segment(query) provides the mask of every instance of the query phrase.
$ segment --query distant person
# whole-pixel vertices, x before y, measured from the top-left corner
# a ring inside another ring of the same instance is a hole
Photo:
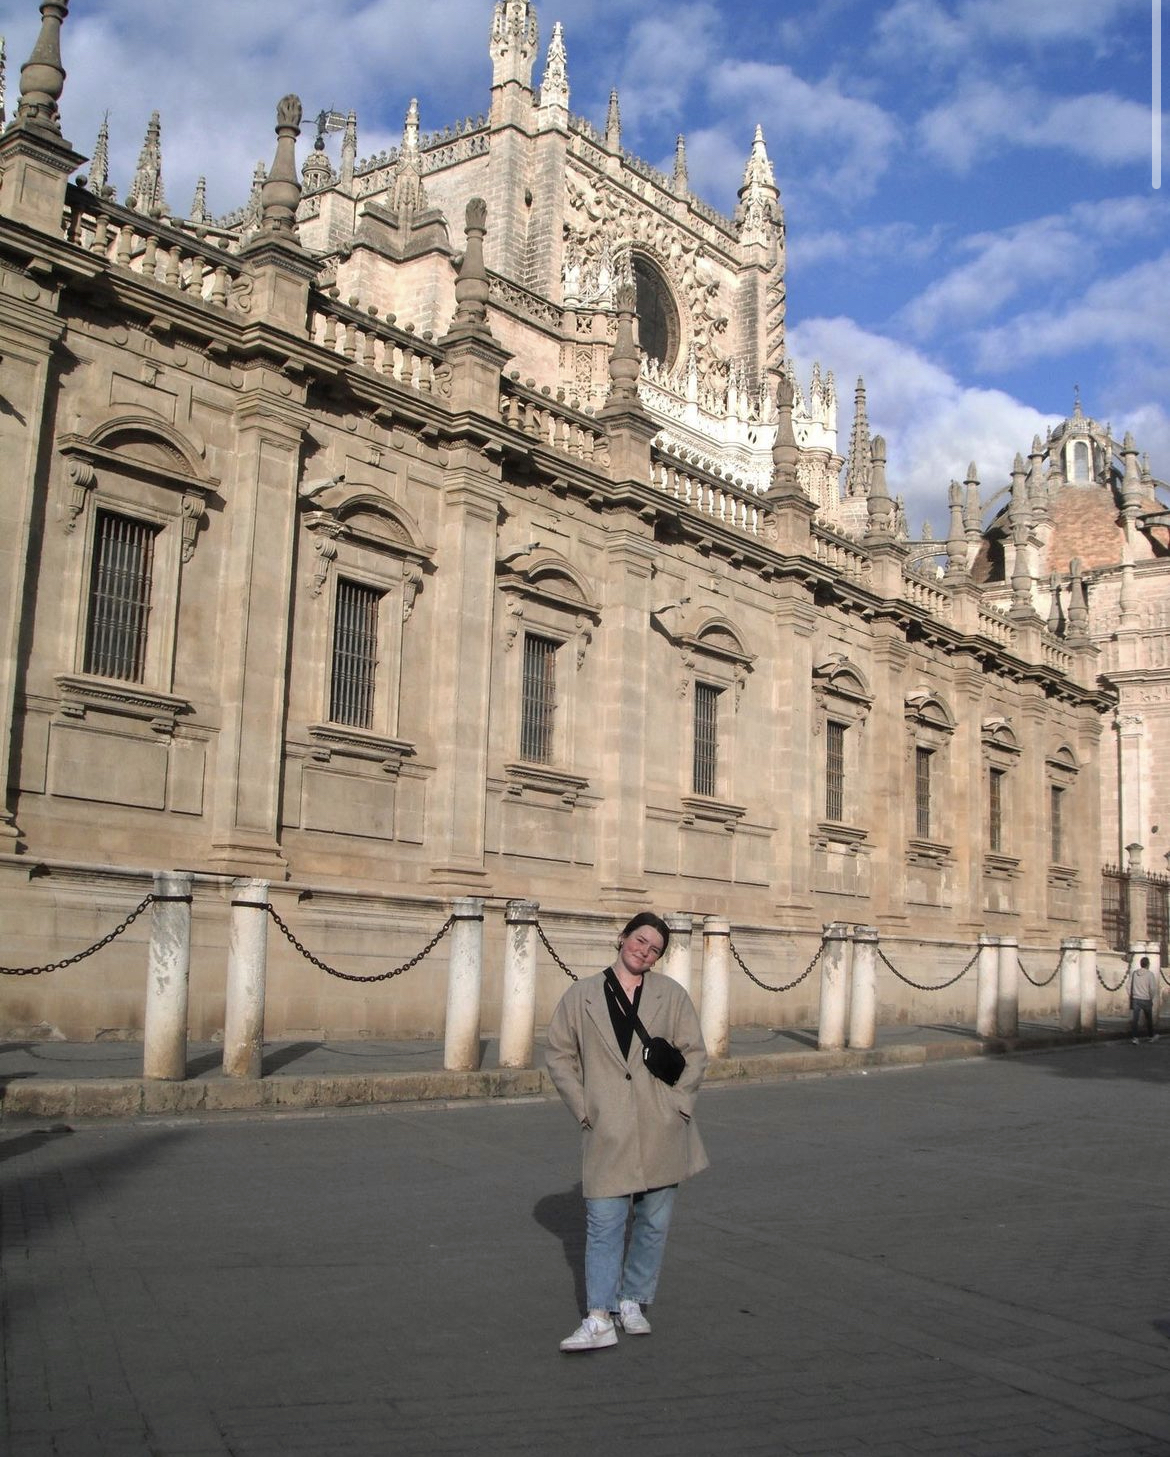
[[[586,1205],[585,1283],[588,1310],[580,1326],[559,1345],[563,1352],[581,1352],[615,1346],[618,1326],[628,1335],[649,1335],[651,1327],[643,1309],[654,1301],[678,1184],[709,1163],[691,1115],[708,1059],[695,1009],[683,987],[665,975],[647,975],[668,946],[671,931],[659,916],[645,911],[630,920],[619,937],[615,963],[603,972],[571,985],[556,1009],[547,1033],[547,1065],[554,1084],[583,1130],[583,1189]],[[626,1227],[632,1206],[632,1228],[626,1250]]]
[[[1139,1041],[1138,1033],[1140,1022],[1144,1017],[1148,1030],[1148,1042],[1157,1040],[1154,1015],[1154,1001],[1157,991],[1157,975],[1146,956],[1141,956],[1137,967],[1131,972],[1129,997],[1131,1010],[1131,1041],[1136,1045]]]

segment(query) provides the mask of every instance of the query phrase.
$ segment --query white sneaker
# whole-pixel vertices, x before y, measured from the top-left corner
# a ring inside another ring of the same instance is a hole
[[[626,1334],[631,1335],[649,1334],[651,1330],[651,1325],[638,1302],[627,1299],[621,1299],[617,1320]]]
[[[614,1322],[610,1316],[590,1311],[576,1331],[560,1343],[560,1351],[565,1352],[574,1352],[594,1350],[615,1346],[618,1340]]]

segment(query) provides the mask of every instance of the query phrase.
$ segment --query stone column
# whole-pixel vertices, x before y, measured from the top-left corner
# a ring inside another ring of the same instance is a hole
[[[845,1047],[847,1005],[848,1001],[848,929],[846,925],[834,922],[824,925],[818,1036],[818,1049],[823,1050],[839,1050]]]
[[[532,1066],[535,1025],[537,922],[539,903],[515,898],[507,902],[505,909],[506,930],[499,1051],[499,1066],[504,1067],[527,1068]]]
[[[1017,938],[1013,936],[999,937],[997,1004],[996,1028],[998,1036],[1012,1038],[1017,1037],[1019,1029],[1018,1006],[1019,959]]]
[[[691,996],[693,917],[688,913],[677,912],[667,914],[664,918],[671,933],[668,948],[658,969],[680,985]]]
[[[1079,1023],[1081,1031],[1085,1033],[1096,1033],[1097,1027],[1098,988],[1097,941],[1091,938],[1079,938],[1079,957],[1080,1004]]]
[[[988,1038],[996,1035],[997,1030],[999,943],[997,937],[981,933],[978,942],[979,947],[977,968],[976,1015],[976,1031],[978,1036]]]
[[[879,933],[876,927],[857,925],[853,929],[852,992],[850,1003],[848,1044],[851,1048],[868,1049],[875,1046],[877,1018],[877,974]]]
[[[1076,1031],[1080,1028],[1081,999],[1080,938],[1064,938],[1061,942],[1061,954],[1059,979],[1060,997],[1060,1025],[1063,1030]]]
[[[258,1079],[262,1074],[265,1013],[269,881],[248,878],[235,880],[230,911],[229,953],[225,1005],[223,1071],[229,1077]]]
[[[444,1053],[444,1069],[474,1071],[480,1066],[479,1038],[483,951],[483,898],[467,896],[454,898],[451,909],[456,921],[451,929]]]
[[[715,917],[705,917],[703,924],[703,948],[701,1014],[701,1030],[709,1055],[713,1057],[726,1057],[729,1049],[730,1019],[730,924],[728,920]]]
[[[178,1082],[186,1078],[186,1068],[192,878],[191,874],[159,872],[153,876],[153,896],[144,1025],[144,1077]]]

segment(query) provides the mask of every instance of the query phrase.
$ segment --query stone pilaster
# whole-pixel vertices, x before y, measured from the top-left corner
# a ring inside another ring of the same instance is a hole
[[[882,620],[873,625],[874,708],[864,727],[867,790],[864,796],[868,811],[865,823],[872,837],[870,915],[886,925],[896,925],[909,919],[901,891],[904,886],[907,839],[907,807],[912,814],[915,801],[912,765],[908,765],[906,751],[905,674],[910,655],[898,625]]]
[[[814,635],[818,618],[816,607],[803,583],[787,577],[774,585],[774,651],[767,656],[779,667],[773,685],[773,710],[775,717],[775,744],[785,747],[772,755],[774,804],[779,807],[772,879],[776,912],[786,924],[812,918],[812,871],[811,830],[819,817],[814,804],[815,788],[812,676]]]
[[[955,879],[959,900],[953,909],[956,926],[976,935],[984,929],[983,890],[983,860],[987,847],[984,821],[987,777],[981,732],[985,677],[977,661],[967,656],[956,665],[953,681],[956,722],[948,768],[948,777],[952,790],[953,849],[956,861]]]
[[[273,370],[261,369],[243,395],[236,410],[235,473],[224,493],[228,501],[219,624],[221,726],[217,745],[212,828],[212,861],[237,874],[282,874],[285,862],[279,845],[290,599],[294,569],[297,489],[307,418],[301,389]]]

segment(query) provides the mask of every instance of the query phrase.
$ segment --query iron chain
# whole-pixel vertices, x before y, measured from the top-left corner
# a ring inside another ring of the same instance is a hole
[[[558,967],[573,981],[579,980],[577,974],[571,970],[553,948],[538,920],[535,924],[538,936],[551,957]]]
[[[1097,972],[1097,978],[1101,986],[1110,993],[1114,993],[1120,990],[1124,985],[1129,976],[1129,970],[1125,971],[1120,982],[1113,986],[1111,986],[1105,981],[1098,965]]]
[[[257,909],[265,909],[273,921],[289,942],[302,956],[318,969],[335,978],[354,983],[373,983],[389,980],[413,968],[429,954],[454,924],[455,916],[451,915],[421,951],[402,965],[387,972],[367,975],[350,974],[339,971],[311,953],[297,938],[270,903],[254,903]]]
[[[111,943],[126,931],[157,897],[151,893],[113,930],[100,940],[85,950],[52,963],[30,967],[0,967],[0,975],[21,976],[31,976],[54,971],[79,963]]]
[[[1043,981],[1039,981],[1033,978],[1028,972],[1021,959],[1017,955],[1017,962],[1019,970],[1030,984],[1038,988],[1046,987],[1054,980],[1059,973],[1061,966],[1061,962],[1059,959],[1056,967],[1050,976]]]
[[[876,947],[877,955],[887,968],[899,979],[915,989],[926,992],[940,991],[956,984],[971,968],[977,962],[979,955],[978,949],[958,974],[943,983],[932,985],[917,983],[899,971],[880,948]]]
[[[773,993],[781,993],[794,988],[809,976],[822,956],[824,948],[823,942],[818,948],[813,958],[803,972],[790,982],[779,986],[772,986],[764,982],[752,973],[739,954],[729,936],[729,945],[732,955],[739,966],[752,982],[764,990]]]

